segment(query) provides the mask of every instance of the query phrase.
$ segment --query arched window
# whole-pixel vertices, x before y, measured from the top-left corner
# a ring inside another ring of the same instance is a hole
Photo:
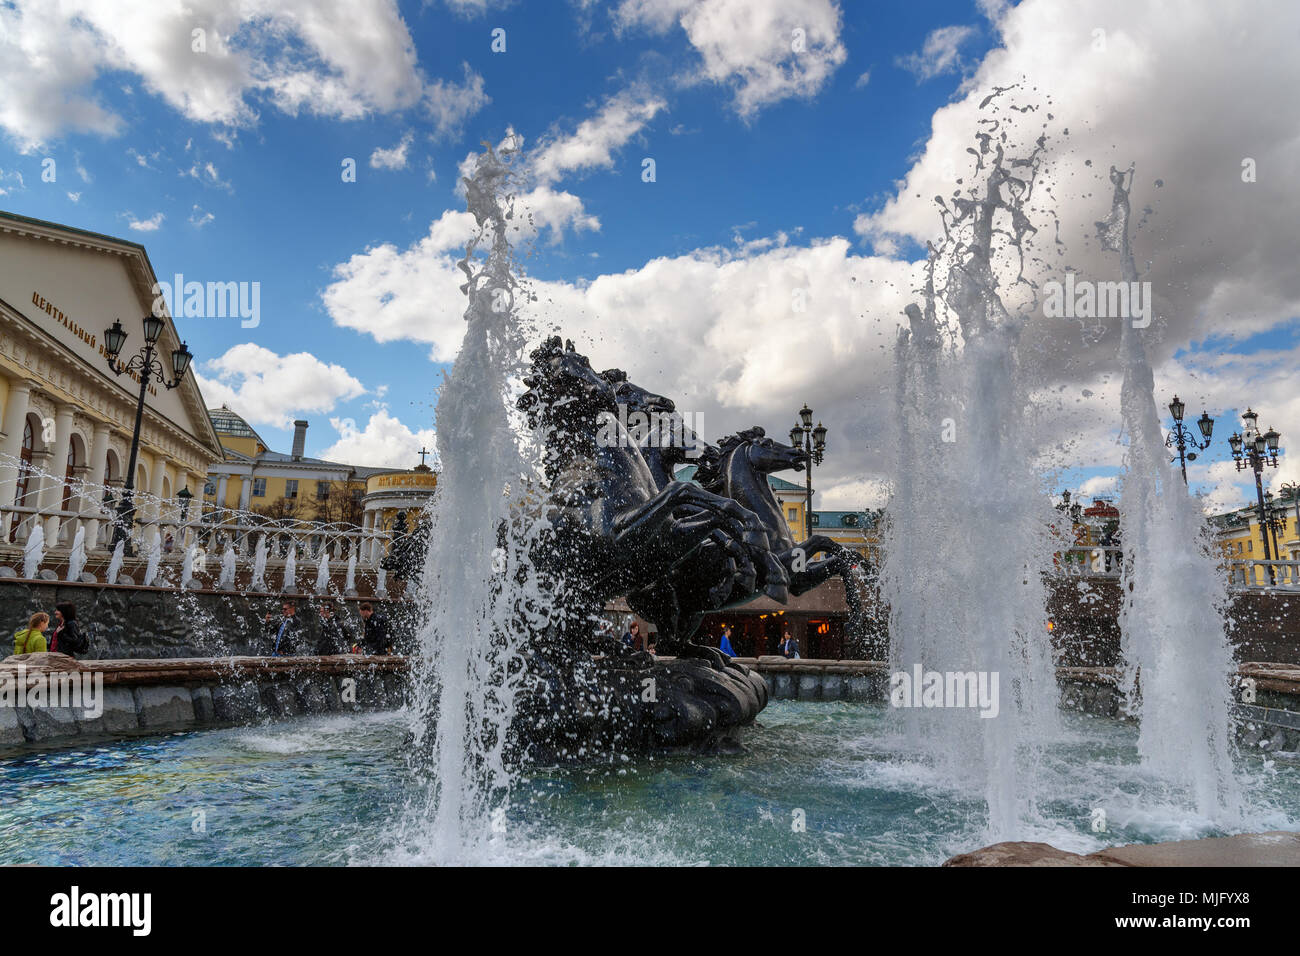
[[[78,447],[79,439],[74,435],[69,444],[69,449],[67,458],[61,509],[65,511],[70,510],[73,494],[73,483],[75,476],[75,470],[79,463]]]
[[[28,500],[35,435],[32,424],[32,420],[29,415],[25,421],[20,461],[15,492],[15,507],[22,507],[28,505]],[[14,514],[12,521],[12,527],[9,537],[10,542],[15,541],[23,516]]]

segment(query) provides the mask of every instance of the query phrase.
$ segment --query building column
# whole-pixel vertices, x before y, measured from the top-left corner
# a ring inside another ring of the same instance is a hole
[[[8,397],[4,410],[2,427],[4,434],[0,442],[0,508],[7,508],[13,505],[16,493],[19,461],[21,456],[23,434],[30,405],[30,394],[34,383],[30,380],[10,381]]]
[[[55,412],[55,437],[51,450],[52,460],[49,466],[49,473],[42,484],[38,506],[43,510],[59,510],[62,502],[75,407],[66,403],[58,403]],[[56,547],[62,519],[56,514],[44,518],[46,547]]]
[[[85,540],[87,549],[97,547],[100,522],[97,516],[103,505],[103,499],[107,469],[107,455],[111,431],[107,424],[97,421],[93,427],[89,462],[90,468],[88,476],[89,485],[82,496],[79,510],[86,530]]]
[[[158,535],[161,544],[161,527],[157,522],[161,518],[163,505],[161,498],[163,487],[163,480],[166,472],[167,462],[160,452],[153,456],[153,462],[150,474],[149,495],[149,506],[146,512],[148,520],[154,521],[152,533]],[[152,534],[141,539],[147,547],[152,538]]]
[[[254,478],[251,472],[249,474],[241,477],[241,485],[238,509],[242,511],[247,511],[250,507],[252,486]]]
[[[228,476],[223,474],[219,477],[217,481],[215,501],[218,508],[223,510],[226,506],[226,496],[228,481]]]

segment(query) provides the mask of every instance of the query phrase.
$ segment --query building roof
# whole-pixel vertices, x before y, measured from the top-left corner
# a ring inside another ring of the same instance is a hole
[[[240,416],[224,404],[221,408],[207,410],[214,428],[218,434],[238,438],[253,438],[266,448],[267,444],[255,430]]]
[[[238,438],[253,438],[266,450],[255,457],[249,456],[223,445],[227,460],[264,463],[315,466],[349,469],[357,478],[365,478],[375,474],[402,470],[389,467],[379,467],[359,466],[304,456],[296,458],[292,455],[269,450],[268,444],[245,419],[227,406],[207,410],[218,435]]]
[[[875,516],[865,511],[813,510],[814,525],[820,529],[870,530],[874,528],[876,523]]]

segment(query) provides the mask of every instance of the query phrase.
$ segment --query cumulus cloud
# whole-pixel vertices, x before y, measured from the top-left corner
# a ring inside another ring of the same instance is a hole
[[[321,458],[369,467],[411,468],[420,462],[419,449],[436,449],[435,433],[432,428],[413,431],[381,406],[370,417],[362,429],[350,418],[330,418],[330,424],[339,434],[338,440],[321,454]],[[436,466],[436,462],[428,461],[431,466]]]
[[[807,98],[816,94],[848,56],[841,39],[842,13],[834,0],[623,0],[612,16],[620,30],[639,28],[658,34],[669,33],[675,25],[681,28],[701,59],[694,76],[683,79],[726,85],[734,90],[733,108],[741,117],[750,118],[765,107],[789,98]]]
[[[291,115],[301,111],[347,119],[421,106],[442,129],[454,125],[486,102],[481,79],[467,70],[464,83],[427,79],[419,67],[413,41],[394,0],[357,4],[341,0],[199,0],[169,5],[73,0],[21,0],[0,7],[0,124],[26,153],[66,132],[90,132],[112,137],[122,131],[123,119],[99,96],[95,81],[108,72],[125,71],[138,77],[144,88],[191,121],[228,126],[252,125],[263,102]]]
[[[352,399],[364,393],[364,386],[340,365],[324,362],[307,352],[282,355],[252,343],[242,343],[231,348],[222,355],[203,363],[203,373],[196,372],[196,377],[209,405],[227,404],[249,422],[280,428],[290,428],[294,419],[307,412],[330,412],[339,402]]]
[[[413,132],[407,132],[396,145],[388,148],[377,147],[372,153],[369,159],[369,164],[372,168],[381,169],[398,170],[406,168],[408,151],[414,139]]]
[[[128,223],[128,228],[135,231],[146,232],[152,232],[156,231],[160,228],[166,216],[161,212],[156,212],[150,218],[143,220],[137,219],[129,214],[127,215]]]
[[[891,415],[892,347],[905,305],[915,298],[920,250],[943,232],[933,199],[969,185],[975,134],[990,126],[1020,153],[1048,133],[1045,174],[1031,212],[1040,233],[1029,276],[1039,283],[1073,269],[1083,276],[1115,278],[1118,265],[1094,240],[1095,223],[1109,212],[1108,166],[1136,164],[1137,259],[1156,295],[1156,318],[1147,335],[1160,408],[1176,390],[1198,415],[1202,405],[1220,419],[1215,446],[1188,471],[1193,483],[1215,489],[1207,502],[1244,501],[1249,486],[1223,460],[1234,416],[1250,403],[1288,439],[1300,439],[1300,402],[1293,387],[1300,356],[1287,346],[1260,348],[1255,335],[1296,326],[1300,308],[1293,184],[1300,180],[1300,116],[1289,106],[1290,91],[1300,87],[1300,63],[1287,46],[1300,29],[1300,9],[1280,2],[1270,6],[1265,30],[1260,9],[1208,8],[1173,17],[1119,0],[1070,5],[1025,0],[1014,7],[985,2],[1001,43],[972,68],[955,101],[935,112],[929,135],[892,191],[854,221],[855,237],[765,237],[731,248],[707,248],[651,259],[638,268],[581,282],[535,282],[538,327],[559,326],[601,367],[622,366],[638,381],[703,414],[709,439],[757,422],[782,436],[806,400],[830,429],[826,462],[818,471],[819,507],[878,505]],[[453,267],[473,226],[466,213],[448,212],[435,220],[426,239],[407,249],[376,246],[337,266],[323,299],[335,321],[385,340],[406,339],[427,345],[439,361],[453,358],[463,335],[461,277]],[[1035,378],[1035,432],[1024,440],[1046,470],[1121,467],[1126,445],[1119,419],[1116,321],[1095,342],[1084,338],[1080,325],[1033,312],[1021,343],[1025,364]],[[669,30],[704,4],[646,1],[620,6],[621,17],[646,29]],[[1242,181],[1244,158],[1256,161],[1257,182]],[[1015,85],[984,106],[990,92]]]
[[[545,142],[536,149],[531,159],[533,172],[539,181],[549,184],[569,172],[612,167],[614,153],[642,130],[668,104],[658,95],[625,91],[610,98],[595,115],[581,122],[572,134],[557,136]]]

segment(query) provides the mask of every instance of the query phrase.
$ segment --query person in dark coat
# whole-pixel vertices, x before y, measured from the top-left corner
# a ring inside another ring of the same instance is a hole
[[[76,608],[71,602],[56,604],[55,615],[55,627],[51,637],[50,650],[74,657],[78,654],[84,654],[89,648],[89,640],[80,630],[76,620]]]
[[[319,613],[319,633],[316,652],[320,655],[336,655],[350,653],[354,643],[353,636],[347,624],[337,616],[334,603],[328,602],[321,605]]]
[[[271,656],[288,656],[298,653],[302,634],[302,623],[296,616],[296,602],[287,598],[282,603],[282,616],[279,621],[273,620],[273,613],[268,611],[265,618],[265,630],[272,640]]]
[[[375,613],[373,606],[369,601],[361,603],[359,611],[363,621],[363,633],[361,641],[361,645],[365,653],[375,655],[380,655],[392,653],[392,639],[386,619],[383,615]]]

